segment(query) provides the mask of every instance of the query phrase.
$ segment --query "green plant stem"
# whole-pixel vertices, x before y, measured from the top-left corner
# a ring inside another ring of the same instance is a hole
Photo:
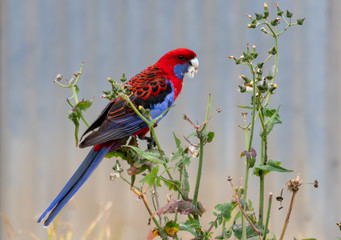
[[[133,184],[125,178],[121,175],[120,174],[120,178],[130,186]],[[138,187],[134,186],[133,187],[139,191],[142,191],[142,189]]]
[[[265,177],[264,173],[261,169],[259,173],[260,174],[260,178],[259,203],[259,216],[258,223],[261,227],[263,225],[264,207],[264,193]],[[267,136],[265,135],[261,137],[261,165],[265,165],[267,161]],[[266,125],[265,127],[264,118],[263,112],[260,108],[259,113],[259,118],[262,126],[262,130],[265,131]],[[261,104],[260,101],[259,104]]]
[[[154,195],[155,202],[153,201],[154,207],[155,210],[159,210],[160,209],[159,198],[158,192],[157,189],[155,182],[153,185]],[[162,217],[163,216],[159,215],[159,221],[162,226]],[[155,208],[155,204],[156,203],[156,206]]]
[[[271,193],[270,192],[269,197],[268,206],[266,220],[264,231],[263,238],[263,240],[266,240],[267,230],[268,232],[268,227],[270,216],[271,210],[272,200],[273,194]]]
[[[264,174],[262,173],[260,173],[260,180],[259,197],[259,214],[258,225],[263,226],[263,222],[264,208],[264,182],[265,182],[264,178]]]
[[[199,160],[197,174],[195,189],[193,198],[193,202],[192,202],[194,206],[197,206],[198,195],[200,186],[200,182],[201,178],[203,161],[204,145],[204,136],[201,134],[206,130],[207,122],[209,118],[211,103],[211,94],[209,94],[207,108],[206,114],[205,121],[204,125],[200,131],[198,131],[198,136],[200,141]],[[199,216],[195,216],[197,220],[198,217]]]
[[[226,222],[225,218],[223,218],[222,227],[221,237],[222,235],[223,237],[226,227]]]
[[[204,146],[203,142],[204,140],[202,136],[200,138],[200,145],[199,160],[197,174],[195,189],[193,199],[193,205],[196,206],[197,206],[198,195],[200,184],[201,176],[202,172],[203,156],[203,146]]]
[[[267,24],[267,25],[271,31],[273,35],[275,43],[276,54],[275,55],[275,64],[274,68],[273,77],[271,81],[272,85],[274,82],[277,74],[278,68],[279,55],[278,46],[278,39],[279,33],[278,35],[276,30],[276,33],[274,32],[269,24]],[[264,102],[264,107],[268,105],[269,99],[271,94],[268,94]]]
[[[180,172],[179,179],[181,183],[182,181],[182,180],[184,172],[184,166],[183,166],[181,171]],[[174,221],[177,222],[178,215],[178,211],[175,212]],[[181,196],[179,192],[177,198],[180,199],[180,195]]]
[[[256,81],[255,72],[252,65],[250,63],[249,66],[253,76],[253,95],[252,99],[253,103],[252,114],[251,128],[250,137],[247,148],[249,153],[250,152],[251,152],[253,138],[254,132],[256,108],[257,107],[256,100]],[[248,156],[246,159],[246,164],[244,180],[244,189],[243,200],[244,204],[243,209],[245,213],[246,211],[246,207],[247,207],[245,203],[247,202],[248,178],[249,179],[250,159]],[[246,234],[245,219],[244,215],[242,215],[242,239],[246,240]]]

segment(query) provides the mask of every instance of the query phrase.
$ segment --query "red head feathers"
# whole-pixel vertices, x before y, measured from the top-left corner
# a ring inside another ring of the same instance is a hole
[[[175,99],[181,90],[182,86],[182,79],[186,76],[192,78],[197,71],[199,64],[196,53],[190,49],[184,48],[179,48],[170,51],[160,58],[155,65],[156,66],[164,71],[165,75],[169,77],[173,84],[175,93]]]

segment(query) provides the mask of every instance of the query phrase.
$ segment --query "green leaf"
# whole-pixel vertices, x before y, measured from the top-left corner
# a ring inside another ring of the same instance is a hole
[[[288,10],[286,10],[286,16],[287,18],[291,18],[293,15],[293,13]]]
[[[74,85],[76,94],[80,93],[79,92],[79,88],[78,85],[74,84],[76,85]]]
[[[151,186],[152,186],[157,178],[157,174],[159,169],[159,166],[157,165],[155,165],[150,172],[151,173],[148,173],[145,177],[140,180],[140,182],[144,182],[150,185]]]
[[[201,226],[199,220],[197,220],[193,219],[189,214],[188,216],[188,220],[184,223],[182,223],[190,227],[197,229],[201,228]]]
[[[274,111],[276,112],[272,113],[271,117],[266,120],[264,124],[265,124],[265,129],[261,132],[260,136],[266,136],[271,132],[273,128],[276,123],[281,123],[281,120],[278,113],[280,107],[279,107]]]
[[[174,153],[173,154],[172,158],[171,159],[172,161],[177,159],[183,152],[183,148],[182,148],[180,139],[178,138],[177,137],[173,131],[173,134],[175,141],[178,151]]]
[[[254,109],[252,107],[248,106],[237,106],[238,108],[249,109]]]
[[[180,181],[177,180],[173,180],[167,179],[163,177],[159,176],[159,177],[165,184],[169,189],[169,190],[173,190],[171,189],[175,190],[179,189],[181,186],[181,185]]]
[[[105,157],[107,158],[120,157],[122,159],[126,159],[126,154],[121,151],[117,150],[118,151],[112,151],[108,153],[107,153]]]
[[[221,212],[223,217],[224,217],[225,221],[229,221],[230,220],[232,211],[235,207],[237,203],[229,202],[225,202],[227,203],[217,204],[215,207],[215,209]]]
[[[74,107],[82,111],[84,111],[88,109],[92,104],[94,100],[93,97],[92,99],[86,100],[83,99],[82,101],[78,102],[76,106]]]
[[[215,135],[215,133],[211,131],[209,133],[208,131],[207,138],[207,142],[211,142],[213,139]]]
[[[180,167],[180,168],[184,165],[185,165],[189,166],[191,162],[191,158],[189,156],[185,155],[186,156],[182,156],[182,157],[175,165],[176,168]]]
[[[168,221],[165,226],[164,228],[168,235],[174,238],[176,234],[179,230],[180,229],[180,225],[174,221]]]
[[[78,140],[79,124],[79,116],[76,111],[71,111],[69,112],[67,117],[74,123],[75,127],[75,131],[74,133],[76,142],[76,146],[78,146]]]
[[[303,23],[305,19],[306,18],[301,18],[303,19],[297,19],[297,24],[299,25],[303,25]]]
[[[186,197],[188,197],[188,194],[190,190],[190,187],[188,177],[189,179],[188,173],[184,165],[183,174],[183,190]]]
[[[281,124],[282,122],[282,120],[279,115],[277,109],[267,108],[263,107],[262,109],[263,113],[266,117],[270,117],[271,118],[274,114],[276,115],[275,118],[275,124]],[[277,115],[276,113],[277,111]]]
[[[281,172],[293,172],[293,170],[289,170],[280,166],[281,164],[281,162],[279,161],[269,160],[266,165],[258,164],[254,167],[253,175],[260,176],[261,172],[265,175],[270,172],[272,171]]]
[[[179,223],[180,229],[180,230],[189,232],[193,234],[194,235],[196,235],[195,230],[196,229],[200,229],[201,227],[200,222],[198,220],[194,220],[189,214],[189,220],[187,220],[187,221],[183,223]]]
[[[134,151],[139,155],[144,158],[154,163],[161,163],[163,164],[164,162],[160,160],[160,156],[159,152],[145,151],[144,151],[137,147],[129,145],[124,145],[124,147],[126,147],[130,148]]]
[[[249,223],[246,223],[246,235],[248,240],[255,239],[259,239],[258,237],[256,238],[253,237],[258,236],[258,234]],[[241,239],[242,237],[242,226],[238,224],[233,224],[232,229],[236,238]],[[258,228],[259,228],[256,224],[255,226]]]
[[[177,148],[180,152],[180,149],[182,152],[183,149],[181,145],[181,142],[179,138],[177,138],[177,137],[173,131],[173,134]]]

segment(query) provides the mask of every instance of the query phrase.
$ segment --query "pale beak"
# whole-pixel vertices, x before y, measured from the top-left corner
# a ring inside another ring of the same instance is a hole
[[[199,65],[199,62],[196,56],[195,58],[194,58],[190,60],[190,64],[187,71],[185,75],[186,76],[190,78],[193,78],[195,74],[196,73],[197,73]]]

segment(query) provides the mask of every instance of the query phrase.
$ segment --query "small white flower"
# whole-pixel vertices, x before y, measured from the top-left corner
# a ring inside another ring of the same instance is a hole
[[[191,153],[193,158],[197,157],[199,154],[199,148],[194,146],[189,146],[188,149]]]

